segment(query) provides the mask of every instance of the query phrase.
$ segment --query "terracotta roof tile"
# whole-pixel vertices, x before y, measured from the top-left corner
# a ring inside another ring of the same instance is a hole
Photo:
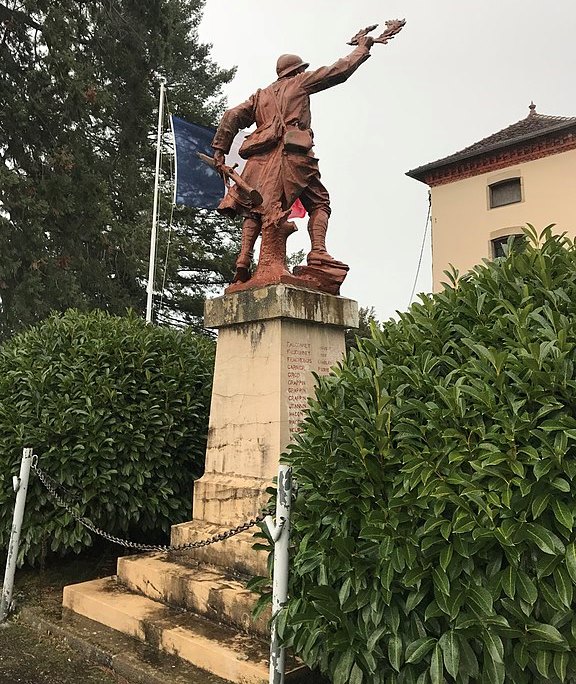
[[[564,117],[544,115],[536,112],[535,107],[532,102],[528,116],[513,124],[453,154],[407,172],[410,177],[418,178],[424,172],[448,165],[452,163],[478,156],[484,153],[508,146],[571,126],[576,126],[576,117]]]

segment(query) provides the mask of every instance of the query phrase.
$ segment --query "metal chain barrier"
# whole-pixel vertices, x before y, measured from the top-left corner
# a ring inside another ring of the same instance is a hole
[[[207,546],[228,539],[245,531],[264,521],[267,515],[271,515],[272,511],[266,509],[248,521],[226,531],[205,539],[178,545],[159,545],[141,544],[114,536],[97,527],[92,521],[79,515],[72,505],[65,500],[57,491],[57,487],[64,488],[37,466],[37,457],[33,457],[31,468],[56,502],[68,512],[83,526],[93,533],[111,542],[126,548],[142,551],[156,551],[165,552],[182,551]]]

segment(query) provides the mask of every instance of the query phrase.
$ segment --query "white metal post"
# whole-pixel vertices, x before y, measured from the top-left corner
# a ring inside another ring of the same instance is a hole
[[[33,450],[30,448],[24,448],[21,464],[19,477],[13,477],[13,485],[16,496],[11,534],[8,551],[7,561],[0,603],[0,624],[5,620],[11,608],[15,572],[18,554],[19,542],[23,519]]]
[[[284,684],[285,664],[285,649],[279,645],[276,621],[280,612],[286,604],[288,596],[289,552],[290,526],[290,514],[292,495],[292,468],[284,465],[279,465],[276,511],[276,525],[270,516],[265,517],[265,522],[274,543],[274,555],[271,638],[270,655],[269,684]]]
[[[164,77],[159,77],[160,87],[158,117],[155,177],[154,190],[152,223],[149,262],[149,268],[147,292],[146,323],[152,323],[152,311],[155,271],[156,249],[158,214],[160,166],[163,125],[164,95],[166,80]]]

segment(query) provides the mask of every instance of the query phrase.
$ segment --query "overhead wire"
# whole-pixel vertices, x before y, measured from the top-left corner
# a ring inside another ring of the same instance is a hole
[[[413,285],[408,304],[409,307],[412,304],[415,291],[420,273],[422,262],[424,249],[426,241],[427,236],[428,228],[431,218],[431,194],[429,190],[428,197],[428,208],[425,226],[420,251],[418,263]]]

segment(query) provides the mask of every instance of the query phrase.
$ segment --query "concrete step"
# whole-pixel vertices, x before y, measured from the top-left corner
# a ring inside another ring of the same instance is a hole
[[[193,558],[201,562],[231,570],[237,573],[252,576],[267,576],[267,554],[262,551],[256,551],[251,548],[255,542],[254,534],[259,528],[253,527],[252,529],[220,542],[185,552],[188,557]],[[199,520],[195,520],[172,526],[171,531],[171,544],[175,545],[184,544],[208,538],[227,530],[228,528]]]
[[[252,610],[258,596],[246,589],[246,582],[232,577],[220,569],[203,565],[183,554],[176,556],[158,553],[122,557],[118,558],[118,581],[132,591],[177,608],[183,608],[207,617],[212,620],[225,623],[247,632],[262,635],[266,640],[270,631],[268,623],[270,612],[268,611],[256,620],[252,616]]]
[[[67,643],[77,655],[86,659],[86,667],[91,669],[97,665],[113,671],[117,677],[118,684],[229,684],[226,680],[198,668],[175,656],[160,652],[149,647],[146,643],[67,610],[61,618],[51,610],[47,611],[38,605],[28,605],[21,608],[18,614],[18,623],[32,628],[43,634],[48,634],[63,643]],[[3,683],[8,681],[3,671],[0,678]]]
[[[187,612],[165,606],[147,597],[133,593],[120,585],[114,577],[110,577],[65,587],[63,597],[64,608],[130,636],[135,637],[162,651],[176,656],[227,681],[245,684],[268,684],[268,645],[255,637],[240,633],[232,628],[212,622]],[[287,667],[287,680],[295,683],[309,677],[306,669],[291,661]]]

